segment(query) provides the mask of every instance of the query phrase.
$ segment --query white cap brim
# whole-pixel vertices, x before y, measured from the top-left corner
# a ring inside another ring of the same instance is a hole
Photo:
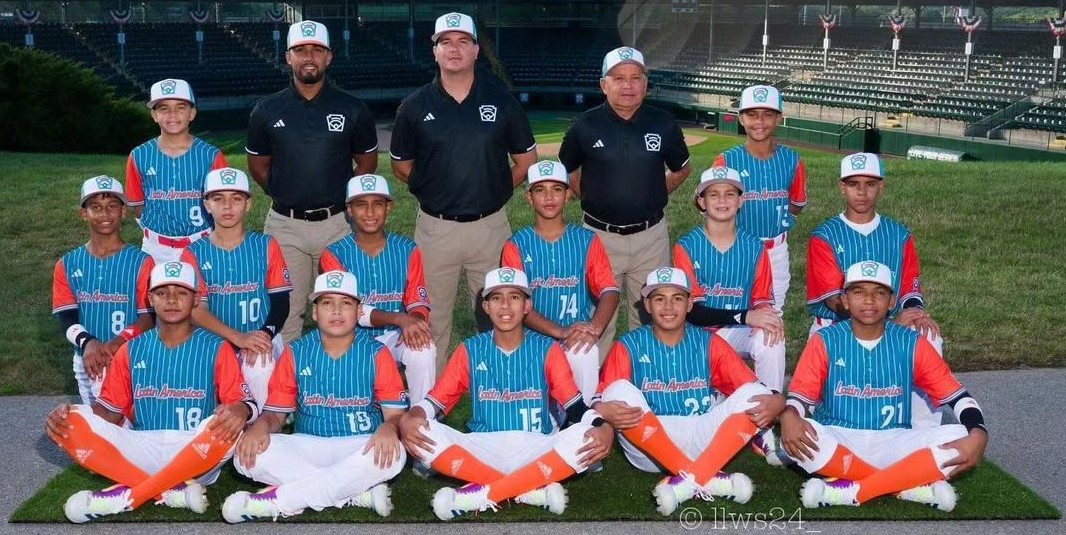
[[[482,297],[486,297],[495,291],[500,289],[507,288],[514,288],[520,290],[528,296],[532,296],[532,292],[530,288],[524,286],[513,284],[500,284],[489,287],[484,288],[482,291]]]

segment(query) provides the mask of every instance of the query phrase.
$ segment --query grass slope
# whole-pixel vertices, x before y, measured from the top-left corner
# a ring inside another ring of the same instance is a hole
[[[1066,273],[1059,267],[1058,246],[1066,241],[1066,230],[1052,200],[1066,198],[1066,184],[1056,163],[955,163],[887,161],[888,182],[881,211],[906,223],[914,230],[923,265],[924,281],[931,312],[944,328],[947,357],[956,371],[1066,365],[1066,350],[1058,341],[1066,338],[1066,325],[1057,320],[1059,309],[1066,300]],[[0,153],[0,176],[4,176],[7,210],[0,212],[0,268],[8,283],[0,287],[0,334],[0,394],[50,394],[75,391],[70,365],[71,350],[50,313],[50,281],[55,259],[86,241],[87,231],[75,209],[82,180],[100,173],[123,177],[124,157],[107,156]],[[801,216],[791,239],[792,281],[786,308],[789,363],[794,363],[806,340],[810,319],[804,307],[806,239],[815,226],[843,209],[836,179],[840,155],[814,150],[800,150],[808,167],[810,205]],[[672,240],[702,222],[689,201],[700,174],[720,151],[741,141],[735,136],[714,135],[692,149],[693,176],[672,196],[668,210]],[[410,236],[413,232],[416,203],[401,183],[392,182],[397,201],[388,228]],[[532,122],[541,143],[558,142],[567,124],[564,120],[545,118]],[[467,298],[458,300],[453,345],[475,330]],[[229,164],[246,169],[240,134],[222,134],[216,141],[229,152]],[[532,214],[519,191],[507,206],[514,229],[532,223]],[[259,231],[270,200],[258,191],[248,225]],[[136,226],[130,218],[123,231],[128,240],[140,242]],[[579,221],[580,205],[573,201],[566,211],[572,221]],[[381,157],[379,171],[392,179],[387,157]]]

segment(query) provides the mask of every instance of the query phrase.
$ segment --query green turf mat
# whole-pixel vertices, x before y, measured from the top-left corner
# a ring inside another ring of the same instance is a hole
[[[860,507],[836,507],[813,510],[801,509],[798,493],[804,477],[790,470],[770,467],[747,450],[729,465],[729,470],[747,473],[756,484],[755,494],[749,504],[741,505],[725,499],[708,502],[693,500],[681,506],[671,518],[675,521],[683,514],[689,522],[698,518],[721,527],[748,519],[752,526],[758,521],[779,523],[802,520],[895,520],[1058,519],[1061,515],[1055,507],[990,461],[954,482],[960,498],[958,506],[949,514],[925,506],[884,497]],[[604,462],[604,471],[578,477],[564,484],[569,494],[569,505],[564,515],[555,515],[539,508],[511,503],[502,504],[500,511],[464,516],[452,521],[569,521],[668,520],[656,512],[651,490],[661,476],[639,472],[629,466],[620,450]],[[433,494],[439,488],[456,482],[434,478],[422,480],[406,469],[392,484],[395,509],[389,518],[381,518],[362,508],[328,509],[321,512],[309,511],[296,517],[278,520],[284,522],[437,522],[429,504]],[[61,504],[77,490],[104,488],[108,482],[77,467],[72,467],[59,474],[18,509],[11,517],[11,522],[30,523],[65,523]],[[238,490],[253,490],[257,487],[227,466],[217,483],[207,489],[211,507],[204,515],[149,504],[136,511],[99,520],[110,522],[221,522],[220,506],[227,495]]]

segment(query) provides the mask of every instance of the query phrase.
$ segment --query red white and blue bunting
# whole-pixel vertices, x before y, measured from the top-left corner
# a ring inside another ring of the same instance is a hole
[[[26,26],[31,26],[39,22],[40,16],[40,10],[29,10],[17,9],[14,11],[19,23]]]
[[[888,20],[891,27],[894,33],[898,33],[902,32],[904,28],[907,21],[907,17],[901,14],[895,15],[888,15]]]
[[[1066,31],[1066,18],[1058,19],[1054,19],[1048,18],[1047,21],[1050,30],[1053,35],[1057,38],[1061,37]]]
[[[957,6],[953,6],[952,9],[954,13],[957,24],[968,34],[972,33],[978,29],[982,22],[982,17],[974,15],[963,15],[963,12],[961,8]]]
[[[201,25],[208,21],[210,13],[206,10],[191,10],[191,8],[188,12],[190,17],[196,24]]]
[[[132,13],[130,9],[110,9],[109,14],[113,21],[117,24],[121,26],[129,22],[132,17]]]
[[[827,30],[837,27],[838,23],[838,14],[820,14],[819,16],[821,23],[822,27]]]
[[[279,23],[283,21],[284,17],[284,11],[278,9],[271,10],[265,11],[265,14],[270,21],[275,23]]]

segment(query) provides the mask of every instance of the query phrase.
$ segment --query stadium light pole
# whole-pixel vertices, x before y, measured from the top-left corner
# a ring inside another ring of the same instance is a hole
[[[769,0],[766,0],[764,4],[764,21],[762,40],[762,67],[765,68],[767,58],[768,36],[768,22]]]

